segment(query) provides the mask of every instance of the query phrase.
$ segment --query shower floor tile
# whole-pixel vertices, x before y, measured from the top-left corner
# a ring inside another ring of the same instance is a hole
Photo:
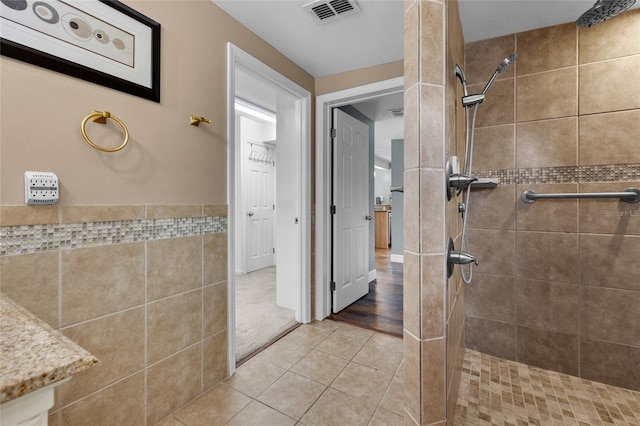
[[[640,426],[640,392],[633,391],[530,366],[516,362],[502,359],[467,349],[464,357],[459,394],[454,422],[454,426],[491,425],[623,425]]]

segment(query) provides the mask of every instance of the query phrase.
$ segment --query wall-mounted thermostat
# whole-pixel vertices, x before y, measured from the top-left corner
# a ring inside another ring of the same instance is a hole
[[[59,197],[59,191],[58,178],[55,173],[45,172],[30,172],[28,171],[24,173],[25,189],[25,203],[29,205],[50,205],[57,204]]]

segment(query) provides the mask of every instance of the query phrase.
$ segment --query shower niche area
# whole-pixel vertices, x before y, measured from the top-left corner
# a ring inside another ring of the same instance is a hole
[[[589,29],[571,23],[466,44],[464,69],[470,94],[480,92],[497,63],[514,51],[519,55],[516,63],[499,74],[477,114],[473,167],[475,177],[496,179],[500,185],[491,189],[471,189],[468,235],[473,256],[478,260],[471,283],[465,289],[465,342],[468,349],[541,368],[640,392],[640,203],[613,198],[575,199],[550,199],[529,203],[522,201],[522,192],[549,193],[612,193],[640,187],[640,85],[636,82],[640,63],[640,10],[633,10]]]

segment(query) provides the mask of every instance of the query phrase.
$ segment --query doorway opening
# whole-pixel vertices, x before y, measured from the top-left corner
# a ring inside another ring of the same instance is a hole
[[[309,159],[310,133],[310,93],[230,43],[228,49],[227,124],[228,143],[227,176],[228,211],[229,351],[229,370],[232,375],[238,361],[258,350],[298,323],[310,321],[310,163]]]
[[[324,95],[317,97],[316,112],[317,131],[316,136],[316,251],[316,319],[321,320],[330,315],[332,310],[332,277],[333,267],[332,263],[333,247],[331,239],[333,199],[332,167],[335,160],[332,150],[331,121],[333,110],[339,108],[347,111],[357,105],[366,110],[366,101],[385,98],[395,94],[402,96],[403,90],[403,78],[398,78]],[[384,253],[375,253],[371,247],[371,260],[369,266],[369,282],[376,280],[377,268],[374,256],[386,266],[380,266],[387,271],[391,271],[391,251],[387,253],[389,244]],[[374,205],[375,201],[373,185],[373,165],[385,162],[372,152],[371,157],[371,172],[369,176],[372,184],[368,199],[371,217],[376,209]],[[396,276],[395,281],[401,297],[401,279]],[[387,194],[385,208],[391,210]],[[394,263],[403,261],[401,256],[393,259]],[[371,221],[371,233],[374,234],[374,226]],[[357,303],[365,303],[366,296]],[[384,214],[388,220],[387,210]],[[388,164],[386,169],[392,168]],[[402,211],[398,217],[402,218]],[[339,287],[337,282],[334,288]]]

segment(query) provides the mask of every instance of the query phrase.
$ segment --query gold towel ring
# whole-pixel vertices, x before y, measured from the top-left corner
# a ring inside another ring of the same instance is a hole
[[[83,137],[88,144],[94,148],[100,151],[107,152],[115,152],[120,150],[124,148],[127,144],[129,140],[129,133],[127,128],[123,122],[119,119],[107,111],[102,112],[98,111],[93,111],[93,113],[84,118],[81,124],[81,132]],[[125,135],[124,142],[118,147],[111,149],[102,147],[94,143],[87,135],[85,127],[88,120],[93,119],[94,122],[101,124],[106,124],[106,118],[111,118],[121,126],[123,130]]]

